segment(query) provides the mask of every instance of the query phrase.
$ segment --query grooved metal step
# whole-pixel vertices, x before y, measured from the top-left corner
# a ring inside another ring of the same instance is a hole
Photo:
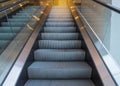
[[[47,22],[73,22],[73,19],[69,19],[68,17],[68,19],[64,19],[58,18],[60,19],[56,18],[58,19],[49,18],[48,20],[47,18]]]
[[[37,80],[31,79],[30,80],[29,79],[25,85],[26,86],[95,86],[91,80],[90,79],[86,80],[87,79],[81,80],[39,80],[35,79]]]
[[[14,32],[15,33],[16,31],[16,33],[20,31],[21,29],[21,27],[0,27],[0,32],[2,33],[6,33],[11,32],[9,33]]]
[[[81,49],[75,49],[63,50],[49,49],[39,49],[35,51],[34,54],[34,59],[37,61],[81,61],[85,59],[85,51],[84,51]]]
[[[41,33],[41,38],[44,40],[78,40],[79,38],[79,33]]]
[[[63,41],[59,40],[39,40],[39,48],[44,49],[80,49],[81,47],[81,41],[79,40],[67,40]]]
[[[48,32],[51,33],[49,32],[54,33],[67,33],[76,32],[76,27],[44,27],[44,32]]]
[[[36,61],[32,63],[28,68],[28,77],[32,79],[84,79],[88,78],[87,79],[91,77],[91,73],[92,69],[91,68],[87,63],[83,62],[44,62]]]
[[[0,40],[0,49],[6,46],[7,46],[10,41],[11,40]]]
[[[0,40],[11,40],[16,34],[17,33],[0,33]]]
[[[66,27],[74,26],[74,22],[46,22],[46,26],[49,27],[57,27],[55,26],[59,27],[57,26]]]

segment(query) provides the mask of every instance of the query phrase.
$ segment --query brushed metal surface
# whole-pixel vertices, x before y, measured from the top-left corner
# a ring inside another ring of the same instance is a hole
[[[83,37],[86,44],[86,46],[87,46],[92,58],[96,68],[97,68],[97,70],[102,81],[104,86],[116,86],[116,85],[111,76],[109,72],[108,71],[108,70],[105,65],[102,59],[101,58],[101,57],[97,51],[94,45],[87,32],[86,31],[87,28],[83,25],[83,21],[82,23],[80,17],[76,19],[77,16],[82,16],[80,15],[79,15],[75,7],[74,7],[70,9],[75,11],[71,11],[79,28]]]

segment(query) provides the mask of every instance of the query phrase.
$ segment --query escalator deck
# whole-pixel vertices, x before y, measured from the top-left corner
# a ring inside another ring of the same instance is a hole
[[[79,36],[80,36],[80,33],[78,32],[71,14],[67,6],[53,6],[45,23],[44,30],[41,34],[40,32],[41,40],[38,41],[39,47],[39,49],[35,50],[34,53],[34,62],[29,66],[27,70],[28,76],[28,80],[25,84],[25,86],[94,86],[94,84],[91,79],[92,68],[90,66],[85,60],[85,50],[81,49],[82,43]]]

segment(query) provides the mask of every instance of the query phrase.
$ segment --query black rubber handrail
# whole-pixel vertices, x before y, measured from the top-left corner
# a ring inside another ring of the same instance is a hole
[[[120,13],[120,8],[118,8],[110,4],[104,3],[106,2],[95,0],[91,0],[93,1],[104,6],[105,7],[106,7],[118,13]]]
[[[7,9],[16,5],[24,1],[19,1],[13,4],[8,5],[1,8],[0,7],[0,12],[7,10]]]

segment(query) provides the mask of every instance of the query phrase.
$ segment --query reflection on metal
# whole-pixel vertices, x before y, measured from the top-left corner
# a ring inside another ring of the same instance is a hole
[[[29,29],[33,31],[34,30],[28,23],[27,26]]]
[[[76,10],[72,9],[72,13],[73,12]]]
[[[23,6],[20,2],[19,6],[22,7]]]
[[[72,9],[74,7],[71,6],[70,8]]]
[[[69,7],[72,9],[75,7],[73,6]]]
[[[79,19],[79,16],[77,16],[76,15],[75,20]]]
[[[34,15],[33,14],[33,18],[38,21],[40,21],[40,18]]]
[[[46,5],[47,6],[49,6],[48,2]]]
[[[44,12],[42,11],[39,13],[44,14]]]
[[[40,1],[40,5],[43,5],[43,1]]]
[[[12,6],[10,9],[13,10]]]
[[[80,29],[83,30],[84,28],[84,26],[81,26]]]

